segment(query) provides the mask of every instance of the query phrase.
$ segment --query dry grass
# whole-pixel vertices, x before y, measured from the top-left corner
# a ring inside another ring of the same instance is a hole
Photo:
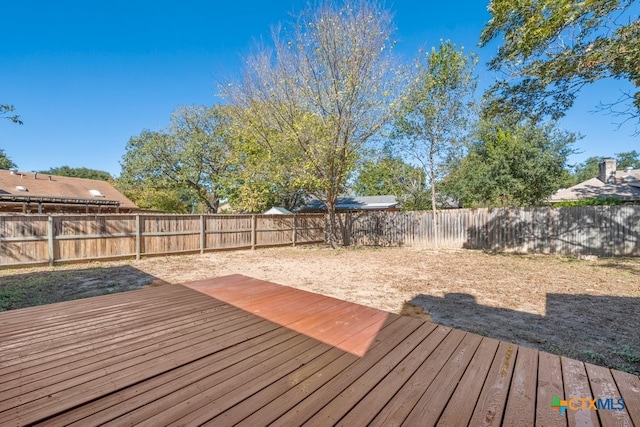
[[[499,255],[473,251],[421,251],[405,249],[343,249],[335,251],[317,247],[304,247],[232,252],[219,252],[202,255],[165,257],[131,261],[0,271],[0,310],[119,291],[157,283],[175,283],[229,274],[238,273],[328,295],[393,312],[429,318],[436,322],[481,334],[631,372],[640,373],[640,259],[580,259],[543,255]]]

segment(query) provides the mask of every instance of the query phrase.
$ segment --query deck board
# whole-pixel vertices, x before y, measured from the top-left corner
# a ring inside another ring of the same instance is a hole
[[[339,387],[339,378],[342,374],[352,377],[363,371],[363,367],[358,363],[361,359],[352,354],[343,352],[342,356],[335,361],[323,367],[312,376],[298,383],[281,395],[260,409],[245,406],[246,416],[238,425],[252,426],[272,423],[279,419],[286,422],[287,418],[300,421],[295,415],[308,408],[307,412],[316,411],[327,403],[331,397],[329,389]],[[396,344],[416,329],[416,323],[407,324],[395,318],[387,319],[387,324],[380,331],[368,353],[368,358],[375,359],[383,356],[387,348]],[[328,398],[320,402],[320,396],[325,396]]]
[[[97,339],[93,337],[85,339],[84,345],[68,345],[64,347],[55,347],[54,349],[31,354],[31,357],[25,357],[6,362],[6,366],[0,369],[0,375],[7,381],[17,378],[26,376],[58,367],[66,370],[75,363],[88,364],[89,360],[97,354],[101,355],[110,352],[114,354],[122,354],[130,347],[134,349],[145,347],[149,342],[153,344],[185,333],[208,327],[201,315],[188,315],[169,321],[158,321],[149,325],[145,325],[119,335],[110,334]],[[243,316],[242,313],[228,313],[220,312],[217,317],[211,317],[212,321],[232,321]],[[5,384],[1,384],[0,390],[4,389]],[[219,316],[225,316],[222,320]]]
[[[367,395],[369,391],[373,389],[395,369],[408,356],[430,335],[434,328],[433,325],[426,325],[416,330],[400,344],[396,346],[394,351],[389,353],[334,398],[323,408],[310,419],[306,424],[310,426],[321,426],[334,424],[338,421]],[[361,410],[356,409],[355,412],[360,419]],[[371,406],[366,410],[371,411]]]
[[[538,366],[538,352],[530,348],[520,347],[518,350],[517,358],[513,374],[503,423],[507,425],[535,425],[536,398],[536,388],[538,371],[534,368]]]
[[[536,417],[536,425],[540,427],[547,426],[557,426],[561,427],[567,425],[567,413],[561,414],[559,410],[549,411],[551,403],[556,395],[561,400],[565,400],[564,387],[563,382],[560,356],[554,355],[548,353],[540,352],[538,359],[538,375],[537,394]]]
[[[483,338],[478,349],[474,355],[462,377],[457,388],[446,406],[438,422],[439,425],[446,426],[468,425],[478,400],[487,376],[499,346],[499,341],[489,338]]]
[[[640,425],[640,377],[457,330],[296,289],[237,275],[176,285],[166,285],[141,290],[0,313],[0,425],[171,425],[341,425],[345,426],[374,425]],[[624,400],[625,410],[560,411],[550,407],[555,396],[562,400],[572,397]]]
[[[361,358],[356,361],[313,393],[291,408],[278,419],[274,421],[273,425],[280,426],[288,426],[301,423],[309,419],[337,396],[349,387],[362,375],[381,361],[388,354],[396,348],[417,329],[422,325],[416,322],[397,322],[401,328],[396,334],[383,341],[376,347],[371,349],[365,358]]]
[[[208,376],[181,389],[179,393],[172,393],[154,401],[135,411],[130,412],[122,419],[117,419],[110,423],[104,424],[118,426],[124,424],[132,424],[142,426],[152,426],[168,424],[175,421],[206,404],[217,397],[232,400],[234,394],[239,388],[243,388],[254,379],[268,373],[274,369],[286,369],[292,361],[307,360],[324,349],[322,344],[301,335],[298,335],[286,342],[286,346],[275,346],[255,356]]]
[[[259,370],[251,370],[243,374],[247,381],[238,386],[238,378],[232,378],[219,393],[215,392],[207,395],[207,399],[203,402],[202,396],[196,396],[192,402],[184,401],[182,407],[181,418],[175,418],[173,425],[199,425],[207,421],[212,417],[219,414],[263,389],[269,387],[274,383],[310,363],[317,358],[327,353],[332,348],[325,344],[316,342],[310,349],[302,348],[303,352],[297,349],[289,354],[278,355],[288,359],[284,362],[274,359],[270,360],[266,363],[262,363]],[[146,424],[152,426],[166,421],[165,417],[160,417],[155,421]],[[197,410],[193,409],[192,403],[199,406]],[[233,389],[227,392],[228,389]]]
[[[462,341],[445,365],[427,388],[418,402],[405,421],[406,424],[411,425],[433,426],[437,423],[444,408],[449,400],[465,370],[476,351],[482,339],[480,336],[473,334],[466,334]]]
[[[198,337],[205,336],[210,327],[205,324],[182,330],[178,330],[159,336],[146,336],[142,339],[127,343],[122,343],[110,349],[101,348],[93,351],[85,351],[81,353],[72,352],[60,358],[34,366],[30,369],[15,371],[10,375],[3,376],[4,381],[0,386],[0,402],[2,398],[2,393],[15,387],[29,385],[28,387],[38,387],[38,383],[46,383],[55,381],[54,376],[60,378],[81,376],[94,370],[96,363],[105,366],[133,358],[145,354],[161,350],[165,351],[173,346],[186,345],[192,345]],[[244,318],[237,315],[223,319],[229,322],[241,322]],[[242,325],[249,325],[256,322],[251,317],[245,316]]]
[[[514,344],[501,342],[499,346],[479,397],[477,401],[475,409],[469,424],[474,425],[493,426],[502,424],[502,416],[504,412],[516,356],[519,347]]]
[[[366,393],[360,401],[340,421],[339,425],[348,426],[358,422],[369,423],[406,382],[407,378],[415,372],[423,362],[426,355],[430,354],[433,350],[445,336],[447,331],[442,329],[435,333],[437,339],[432,339],[428,340],[424,339],[399,363],[374,387],[369,388],[370,392]],[[426,323],[417,330],[430,335],[436,329],[436,325]]]
[[[212,418],[207,419],[209,425],[235,425],[246,418],[247,414],[259,408],[263,408],[271,402],[282,396],[289,390],[293,384],[298,384],[309,379],[320,371],[323,367],[337,362],[345,353],[336,348],[332,348],[309,363],[302,366],[298,369],[272,383],[269,387],[266,387],[237,403],[228,409],[217,414]]]
[[[186,386],[244,360],[295,337],[295,332],[277,328],[273,325],[261,324],[244,330],[251,339],[229,347],[224,350],[175,369],[136,385],[106,396],[100,399],[70,411],[49,421],[48,425],[68,425],[79,420],[79,425],[101,425],[113,419],[124,415],[157,399],[168,395]]]
[[[439,336],[432,337],[438,340],[436,347],[423,362],[419,368],[406,381],[403,386],[373,420],[371,424],[375,426],[383,426],[401,425],[409,415],[437,375],[462,341],[466,334],[465,332],[457,330],[449,330],[441,341]]]
[[[621,396],[624,400],[627,411],[635,426],[640,426],[640,377],[619,371],[612,370],[611,373],[615,381]]]
[[[584,363],[571,359],[565,357],[561,357],[562,368],[565,392],[566,396],[576,397],[582,399],[593,399],[589,382]],[[595,411],[583,410],[576,411],[572,410],[567,410],[568,424],[570,427],[579,426],[586,426],[599,425],[599,421],[598,416]],[[581,407],[584,402],[577,402],[576,407]]]
[[[591,364],[585,363],[586,372],[587,372],[593,395],[605,401],[603,403],[613,406],[620,406],[618,400],[620,393],[617,387],[609,369]],[[633,424],[626,408],[621,410],[607,410],[599,411],[598,414],[601,424],[621,426],[632,426]],[[607,402],[608,398],[611,401]]]

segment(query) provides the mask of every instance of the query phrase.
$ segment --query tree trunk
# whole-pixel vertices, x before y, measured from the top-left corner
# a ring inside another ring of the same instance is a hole
[[[337,239],[337,232],[339,227],[337,225],[336,209],[336,205],[335,201],[329,201],[326,203],[328,215],[327,232],[328,243],[333,249],[337,249],[339,246]]]
[[[203,198],[203,200],[207,208],[208,213],[211,214],[217,214],[219,206],[219,202],[220,202],[219,198],[214,196],[210,196],[212,197],[207,197]]]
[[[434,247],[436,251],[439,249],[439,235],[438,218],[438,214],[436,200],[435,174],[434,169],[434,156],[433,151],[430,154],[430,172],[431,196],[433,216]]]

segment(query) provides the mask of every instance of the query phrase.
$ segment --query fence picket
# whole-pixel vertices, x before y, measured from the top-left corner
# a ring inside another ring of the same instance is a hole
[[[440,248],[465,248],[498,251],[547,253],[570,255],[623,256],[640,256],[640,205],[620,206],[594,206],[555,208],[548,207],[516,209],[510,208],[445,210],[439,212],[439,226]],[[421,248],[433,248],[434,242],[433,213],[428,211],[418,212],[368,212],[354,217],[350,240],[354,245],[369,246],[401,246]]]
[[[175,215],[137,214],[130,215],[0,215],[0,266],[24,265],[111,258],[136,257],[174,253],[202,252],[224,249],[242,249],[280,245],[293,245],[324,242],[325,217],[321,214],[299,215]],[[640,256],[640,205],[596,206],[553,208],[548,207],[519,209],[508,208],[447,210],[439,213],[439,247],[452,249],[463,248],[498,251],[531,252],[571,255],[623,256]],[[435,235],[433,212],[365,212],[344,214],[343,223],[349,224],[347,239],[355,246],[400,246],[420,248],[433,248]]]
[[[114,215],[0,215],[0,266],[11,266],[30,265],[87,260],[112,259],[181,253],[194,253],[224,249],[244,249],[252,246],[257,247],[312,243],[324,242],[324,214],[295,215],[296,221],[294,226],[294,215],[209,215],[123,214]]]

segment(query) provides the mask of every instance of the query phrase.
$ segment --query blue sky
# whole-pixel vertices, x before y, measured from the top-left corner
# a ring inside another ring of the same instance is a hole
[[[128,139],[145,129],[158,130],[167,126],[170,114],[179,105],[210,105],[221,101],[216,95],[216,84],[234,76],[240,69],[242,55],[247,53],[258,38],[268,41],[270,25],[287,21],[290,13],[303,8],[307,0],[235,1],[94,1],[62,1],[26,1],[4,2],[0,11],[3,40],[0,46],[0,104],[13,104],[24,122],[22,126],[0,120],[0,146],[22,171],[37,171],[65,165],[105,170],[115,176],[120,174],[120,164]],[[494,80],[483,65],[491,58],[495,45],[480,49],[476,45],[484,24],[489,17],[484,1],[433,2],[397,0],[386,3],[395,14],[398,42],[397,52],[409,60],[422,47],[430,48],[444,38],[477,53],[480,58],[479,74],[481,87],[487,87]],[[631,123],[618,129],[617,118],[593,112],[599,100],[614,101],[625,85],[614,81],[599,84],[584,92],[567,116],[560,123],[562,127],[586,136],[575,146],[583,153],[571,157],[570,162],[578,162],[595,155],[611,156],[618,152],[640,148]]]

